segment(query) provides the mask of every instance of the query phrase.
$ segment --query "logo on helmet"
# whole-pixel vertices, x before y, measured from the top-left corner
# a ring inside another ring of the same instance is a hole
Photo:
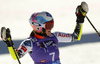
[[[53,17],[47,12],[46,11],[46,15],[50,17]]]

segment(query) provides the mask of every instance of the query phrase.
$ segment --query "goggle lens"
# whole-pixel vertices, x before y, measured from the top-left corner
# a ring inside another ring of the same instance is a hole
[[[46,22],[45,25],[45,29],[52,29],[54,25],[54,21],[48,21],[50,22]]]

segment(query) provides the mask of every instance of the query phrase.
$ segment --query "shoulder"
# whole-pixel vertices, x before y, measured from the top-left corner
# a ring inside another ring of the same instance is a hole
[[[32,37],[27,38],[30,39],[31,42],[36,42],[38,39],[36,37],[32,36]]]
[[[25,53],[32,51],[33,46],[31,41],[28,37],[27,39],[23,40],[20,45],[18,49],[18,50],[22,51],[23,54],[27,54]]]
[[[28,37],[28,39],[23,40],[21,44],[23,46],[30,46],[31,48],[31,41]]]

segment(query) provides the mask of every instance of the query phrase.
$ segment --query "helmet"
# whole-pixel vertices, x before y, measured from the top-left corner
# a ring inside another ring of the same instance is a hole
[[[36,13],[33,13],[29,20],[30,24],[34,30],[38,33],[42,33],[46,30],[44,29],[50,29],[51,30],[53,28],[54,24],[53,18],[51,14],[47,12],[40,12]]]

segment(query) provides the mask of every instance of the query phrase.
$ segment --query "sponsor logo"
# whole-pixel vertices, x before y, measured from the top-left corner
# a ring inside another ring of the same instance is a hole
[[[53,41],[50,41],[46,42],[46,45],[48,46],[53,43]]]
[[[35,42],[38,40],[35,38],[33,38],[32,41]]]
[[[58,37],[70,37],[72,35],[68,34],[64,34],[60,33],[59,32]]]
[[[54,44],[55,42],[51,40],[52,41],[48,41],[44,42],[43,43],[45,47],[49,47],[49,46]]]
[[[45,58],[44,60],[41,60],[40,63],[46,62]]]
[[[37,46],[43,47],[47,47],[46,48],[50,46],[56,46],[55,42],[52,40],[48,41],[42,42],[36,42]]]
[[[47,12],[46,11],[46,15],[50,17],[53,17]]]
[[[25,41],[24,44],[26,46],[30,46],[31,48],[31,42],[29,41]]]
[[[17,49],[22,49],[25,53],[27,50],[27,48],[25,46],[21,46]]]
[[[36,42],[37,46],[40,46],[40,43],[38,42]]]

